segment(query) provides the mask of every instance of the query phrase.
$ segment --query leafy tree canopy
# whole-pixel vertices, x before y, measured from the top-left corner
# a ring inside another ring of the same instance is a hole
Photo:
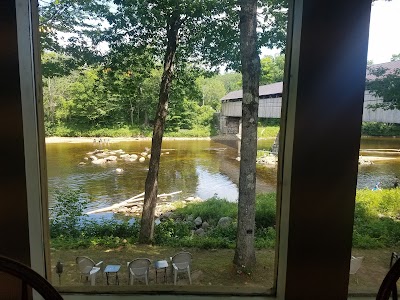
[[[284,55],[280,55],[278,56],[267,56],[261,59],[261,68],[260,85],[263,85],[278,82],[283,81],[284,69],[285,57]]]
[[[381,108],[385,110],[389,110],[400,109],[400,69],[390,70],[390,71],[384,68],[369,68],[369,73],[376,77],[373,79],[367,80],[366,85],[366,89],[368,90],[375,96],[383,99],[383,102],[374,105],[370,105],[369,109],[370,108],[374,109]]]
[[[101,34],[106,25],[104,17],[109,10],[109,6],[106,0],[39,0],[39,27],[41,47],[43,52],[55,52],[63,55],[61,60],[44,61],[44,64],[49,63],[50,65],[45,67],[45,71],[44,75],[48,77],[60,76],[80,66],[90,64],[94,62],[99,58],[100,54],[97,48],[97,43],[101,41]],[[64,69],[64,73],[59,72],[62,67]],[[55,65],[59,62],[59,66]]]
[[[107,19],[111,26],[107,34],[107,39],[111,45],[119,45],[123,43],[129,43],[136,48],[146,48],[151,50],[160,62],[164,55],[167,39],[167,25],[170,19],[177,16],[180,21],[180,30],[176,61],[182,63],[201,64],[202,67],[212,68],[217,66],[226,65],[230,69],[240,70],[239,39],[239,27],[238,6],[236,0],[224,0],[220,1],[212,0],[179,1],[171,0],[114,0],[116,11],[108,15]],[[273,46],[284,48],[286,32],[287,8],[287,3],[275,0],[262,0],[261,3],[265,19],[259,21],[259,46]]]
[[[400,60],[400,53],[398,54],[393,54],[391,58],[391,61],[395,61]]]

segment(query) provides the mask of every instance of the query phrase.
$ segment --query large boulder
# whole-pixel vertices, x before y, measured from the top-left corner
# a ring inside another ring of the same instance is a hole
[[[117,156],[112,155],[110,156],[105,157],[105,160],[108,161],[116,161],[117,160]]]
[[[93,160],[92,163],[97,165],[106,163],[106,160],[104,159],[96,159],[98,160]]]
[[[172,218],[173,214],[173,212],[165,212],[160,215],[160,220],[164,221],[165,220]]]
[[[200,229],[195,230],[195,235],[202,236],[206,235],[205,234],[205,232],[203,228],[198,228]]]
[[[198,226],[202,225],[203,222],[200,216],[198,216],[194,221],[195,225]]]
[[[220,228],[225,228],[230,226],[232,223],[232,218],[228,217],[222,217],[218,222],[217,226],[222,227]]]
[[[201,226],[201,228],[205,230],[210,226],[207,222],[203,222]]]

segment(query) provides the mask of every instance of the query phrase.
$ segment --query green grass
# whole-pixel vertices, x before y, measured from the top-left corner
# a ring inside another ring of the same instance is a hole
[[[280,127],[276,125],[272,125],[274,126],[266,126],[268,127],[262,126],[258,126],[257,130],[258,138],[276,138],[277,134],[278,134]]]
[[[152,129],[150,127],[146,128],[133,127],[126,126],[119,128],[86,128],[88,129],[80,128],[72,128],[61,125],[52,130],[51,134],[46,134],[50,136],[73,137],[105,137],[103,136],[110,137],[151,137],[152,133]]]

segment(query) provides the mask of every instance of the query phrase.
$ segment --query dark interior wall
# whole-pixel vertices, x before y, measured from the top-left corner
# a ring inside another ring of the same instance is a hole
[[[288,227],[287,243],[287,261],[285,299],[342,299],[343,295],[347,295],[349,260],[351,255],[352,235],[359,149],[367,56],[369,21],[371,3],[363,0],[343,0],[333,1],[305,0],[295,2],[295,18],[298,22],[293,34],[290,72],[289,85],[288,116],[285,159],[286,169],[283,176],[283,187],[289,190],[284,201],[288,201],[288,221],[284,215]]]
[[[15,0],[1,0],[0,5],[0,90],[0,137],[1,145],[0,149],[1,165],[0,194],[0,254],[10,257],[29,265],[30,261],[28,219],[26,187],[22,114],[20,87],[16,20],[15,5]],[[0,294],[3,299],[19,299],[21,282],[0,272]]]
[[[14,258],[26,264],[30,264],[28,220],[25,175],[24,144],[23,131],[21,98],[20,89],[16,19],[15,6],[15,0],[2,0],[0,3],[0,39],[1,43],[0,50],[0,138],[1,142],[0,153],[0,157],[2,157],[1,169],[0,192],[1,205],[0,216],[0,254]]]

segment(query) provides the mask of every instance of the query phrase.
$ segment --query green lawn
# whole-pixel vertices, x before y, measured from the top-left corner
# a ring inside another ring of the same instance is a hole
[[[81,281],[75,262],[75,257],[81,255],[89,256],[97,262],[101,260],[104,261],[104,266],[108,264],[121,264],[121,269],[119,273],[120,287],[113,286],[105,287],[106,283],[105,276],[98,276],[96,284],[98,290],[110,289],[115,292],[122,288],[127,288],[128,282],[126,262],[141,257],[147,257],[153,261],[167,259],[174,254],[183,250],[191,252],[193,256],[192,273],[193,287],[205,286],[211,290],[233,287],[242,292],[254,290],[264,292],[273,285],[274,273],[274,251],[270,249],[256,250],[257,265],[252,274],[237,273],[232,263],[234,250],[230,249],[207,250],[201,249],[178,249],[169,247],[137,245],[115,248],[108,248],[100,247],[78,250],[51,250],[52,281],[55,286],[59,286],[58,278],[54,271],[54,266],[59,258],[64,264],[64,272],[61,278],[62,289],[78,289],[89,284]],[[352,255],[365,257],[363,264],[357,275],[358,284],[354,275],[350,277],[349,293],[376,293],[383,278],[388,270],[388,266],[392,249],[366,250],[354,249]],[[155,283],[155,270],[151,267],[150,276],[150,287],[158,288],[172,285],[172,280],[168,271],[168,283]],[[183,275],[178,279],[178,285],[187,285],[189,280]],[[135,281],[132,289],[145,288],[143,283]]]

